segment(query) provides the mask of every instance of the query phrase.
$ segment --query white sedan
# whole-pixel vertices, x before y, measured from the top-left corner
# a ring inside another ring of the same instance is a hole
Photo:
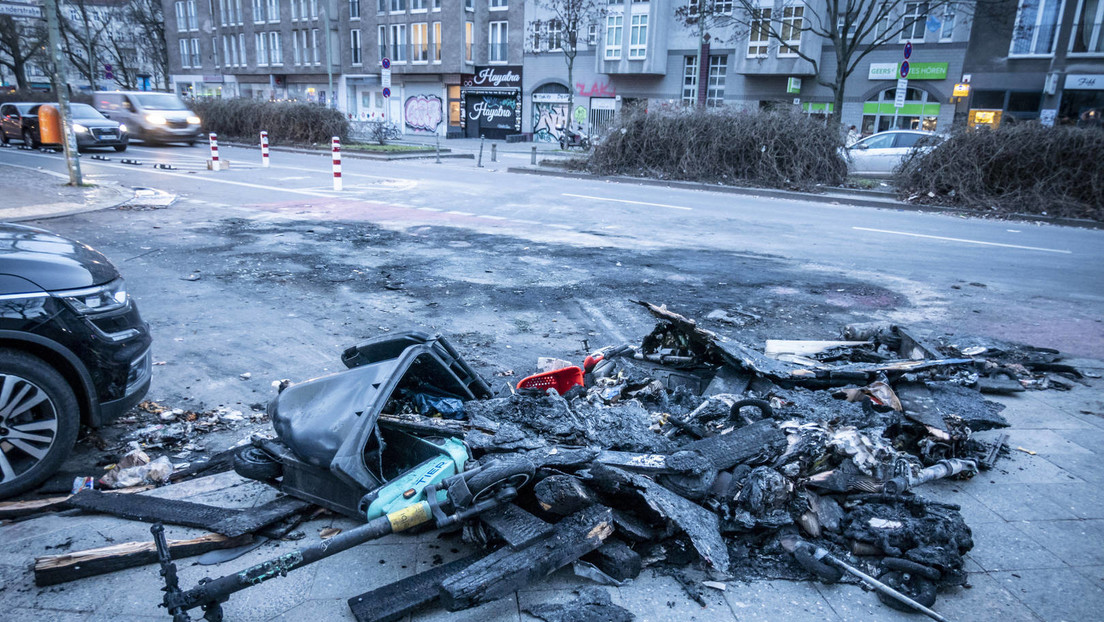
[[[930,149],[943,140],[940,136],[932,132],[913,130],[891,130],[872,135],[856,142],[846,149],[849,173],[857,175],[886,177],[890,176],[908,154],[914,149]]]

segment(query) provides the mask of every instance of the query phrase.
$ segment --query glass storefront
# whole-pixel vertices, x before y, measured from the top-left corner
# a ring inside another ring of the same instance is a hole
[[[905,105],[899,108],[895,107],[896,87],[891,87],[876,94],[864,103],[861,132],[864,136],[893,129],[916,129],[935,132],[941,107],[935,97],[920,89],[912,88],[906,89]]]

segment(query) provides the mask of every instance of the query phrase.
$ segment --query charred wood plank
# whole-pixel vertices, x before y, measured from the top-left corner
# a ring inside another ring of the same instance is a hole
[[[56,511],[68,508],[66,503],[73,495],[63,495],[31,500],[6,502],[0,503],[0,519],[16,518],[42,512]],[[112,494],[141,492],[153,489],[154,485],[143,485],[126,488],[104,491]]]
[[[174,471],[170,476],[170,482],[174,483],[195,477],[202,476],[211,475],[231,470],[233,467],[233,459],[238,450],[236,449],[230,449],[216,454],[208,460],[191,464],[187,467],[178,471]]]
[[[533,492],[541,508],[545,511],[560,516],[566,516],[598,502],[595,496],[578,478],[568,475],[552,475],[538,482],[534,487]]]
[[[408,614],[418,611],[437,600],[441,593],[441,583],[447,578],[459,572],[480,559],[484,555],[476,554],[435,567],[431,569],[348,599],[348,604],[357,622],[390,622],[401,619]]]
[[[415,434],[424,434],[454,436],[461,437],[472,428],[468,423],[461,421],[427,417],[411,414],[380,414],[378,421],[381,427],[408,432]]]
[[[626,538],[635,542],[650,542],[654,541],[660,537],[660,533],[643,520],[630,513],[614,508],[613,515],[616,530],[618,534]]]
[[[642,569],[642,557],[632,549],[624,541],[612,537],[596,550],[584,556],[583,560],[592,563],[603,572],[618,581],[637,578]]]
[[[769,457],[782,450],[786,444],[786,436],[772,419],[764,419],[747,426],[736,429],[728,433],[692,442],[683,447],[684,450],[701,454],[713,464],[716,470],[725,470],[757,457]]]
[[[199,528],[214,532],[213,526],[225,519],[241,512],[241,510],[223,508],[190,502],[142,495],[123,495],[107,494],[93,490],[84,490],[66,500],[66,506],[87,511],[104,513],[128,519],[151,523],[160,522]]]
[[[311,507],[311,503],[293,497],[285,496],[274,500],[256,508],[241,511],[225,518],[212,526],[210,530],[232,537],[254,532],[262,528],[300,513]]]
[[[590,506],[558,523],[552,536],[521,550],[500,549],[445,580],[441,586],[443,603],[451,612],[505,596],[566,565],[600,546],[614,531],[611,509],[600,506]]]
[[[158,558],[153,541],[143,542],[130,542],[104,547],[36,558],[34,566],[35,582],[39,587],[59,584],[91,576],[95,576],[157,562]],[[172,540],[168,542],[173,560],[202,554],[212,550],[231,548],[249,544],[253,539],[251,535],[247,535],[230,538],[220,534],[208,534],[187,540]]]
[[[508,503],[481,514],[479,518],[486,525],[506,541],[510,547],[516,550],[527,546],[550,535],[554,529],[553,525],[544,521],[512,503]]]

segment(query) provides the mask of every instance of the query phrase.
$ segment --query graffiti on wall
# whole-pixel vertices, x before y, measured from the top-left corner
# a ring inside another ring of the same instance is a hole
[[[418,95],[409,97],[405,100],[404,113],[405,125],[415,131],[430,132],[435,133],[443,120],[443,110],[441,98],[435,95]]]
[[[533,113],[533,141],[538,142],[548,142],[557,143],[563,134],[562,128],[566,126],[568,121],[568,103],[534,102],[532,107]]]
[[[616,97],[616,89],[607,81],[600,82],[596,81],[589,86],[581,82],[575,84],[577,94],[586,97]]]

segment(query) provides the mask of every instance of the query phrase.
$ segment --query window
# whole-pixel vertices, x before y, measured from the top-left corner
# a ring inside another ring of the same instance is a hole
[[[802,34],[804,6],[798,6],[796,7],[784,7],[781,23],[781,35],[782,43],[779,49],[778,56],[796,56],[799,49]]]
[[[1016,55],[1052,55],[1057,31],[1058,19],[1061,7],[1061,0],[1021,0],[1013,33],[1010,53]]]
[[[491,63],[503,63],[507,62],[508,56],[508,22],[504,21],[496,21],[489,24],[489,46],[488,61]]]
[[[733,0],[714,0],[714,14],[731,15],[733,11]]]
[[[440,11],[441,9],[441,0],[432,0],[432,10],[435,11]]]
[[[281,38],[281,33],[277,31],[268,32],[269,40],[269,64],[275,66],[283,66]]]
[[[301,40],[300,45],[303,65],[309,65],[311,62],[310,54],[308,44],[308,31],[304,29],[298,32]]]
[[[360,0],[349,0],[349,5],[350,19],[360,19]]]
[[[265,33],[255,33],[256,62],[256,66],[268,66],[267,39]]]
[[[928,6],[928,2],[907,2],[905,6],[903,18],[904,22],[904,27],[900,35],[900,42],[910,41],[923,42],[925,34],[925,29],[927,20]]]
[[[242,25],[244,22],[242,7],[242,0],[234,0],[234,5],[233,5],[235,16],[235,21],[237,25]],[[244,58],[244,48],[242,54],[242,65],[246,64]]]
[[[321,64],[319,49],[319,29],[311,29],[311,47],[312,61],[315,66]]]
[[[469,21],[465,21],[465,61],[471,63],[473,60],[473,22]]]
[[[308,0],[292,0],[293,2],[298,1],[299,3],[299,15],[301,20],[306,20],[310,17],[308,6]]]
[[[610,60],[619,60],[621,56],[623,21],[623,15],[608,15],[606,22],[605,59]]]
[[[750,29],[749,36],[748,57],[766,56],[768,52],[770,24],[772,9],[768,8],[763,8],[754,10],[753,18]]]
[[[177,23],[177,32],[187,32],[187,13],[186,2],[182,1],[177,1],[175,4],[175,12]],[[182,57],[186,55],[182,53]]]
[[[200,68],[201,64],[200,47],[198,38],[190,38],[191,56],[191,66],[194,68]]]
[[[954,4],[951,3],[944,6],[943,10],[942,21],[940,29],[940,41],[949,41],[953,39],[955,25],[956,13]]]
[[[238,48],[240,52],[239,66],[244,66],[248,65],[246,41],[244,33],[238,33]]]
[[[318,4],[317,0],[309,0],[309,14],[312,19],[316,19],[318,16]]]
[[[1070,37],[1070,52],[1076,54],[1104,54],[1104,33],[1102,33],[1102,23],[1104,23],[1104,3],[1099,0],[1079,0],[1074,25]]]
[[[586,44],[589,46],[593,46],[597,45],[598,39],[598,25],[593,23],[588,26],[587,33]]]
[[[195,0],[187,0],[186,4],[187,8],[188,27],[189,31],[198,31],[198,24]]]
[[[724,104],[724,92],[727,69],[727,55],[710,55],[709,60],[709,73],[708,77],[705,102],[707,106],[716,107]],[[682,95],[682,102],[687,105],[696,105],[698,96],[698,57],[694,55],[684,56],[684,71]]]
[[[292,33],[293,49],[293,64],[296,66],[300,66],[302,59],[300,45],[299,31],[293,29]],[[291,6],[295,6],[294,2]]]
[[[351,65],[362,65],[361,31],[358,29],[351,29],[350,32],[351,54]]]
[[[230,52],[229,39],[225,34],[221,36],[222,46],[223,58],[227,66],[232,66],[235,64],[232,59]]]
[[[179,41],[181,64],[181,68],[191,68],[188,39],[181,38]]]
[[[379,25],[377,34],[378,56],[380,60],[388,57],[387,34],[387,26],[383,25]]]
[[[426,0],[411,0],[411,12],[426,12],[427,8]]]
[[[212,51],[213,63],[216,68],[221,67],[220,62],[218,41],[218,37],[212,37],[211,41],[212,47]]]
[[[377,12],[382,14],[386,12],[388,3],[388,0],[378,0],[377,8]]]
[[[465,10],[470,11],[474,11],[474,4],[473,0],[465,0],[465,4],[464,6]]]
[[[426,63],[429,59],[428,36],[428,24],[423,22],[411,24],[412,62],[419,63]]]
[[[562,49],[563,35],[563,24],[555,18],[539,22],[539,27],[534,31],[533,51],[537,52],[548,51],[559,51]]]
[[[434,64],[442,62],[441,30],[441,22],[433,22],[433,44],[434,48],[433,59]]]
[[[489,6],[490,10],[494,11],[499,10],[508,10],[508,0],[489,0]]]
[[[266,7],[265,0],[253,0],[252,7],[253,5],[253,23],[263,23],[265,20],[265,12]]]
[[[220,3],[220,12],[219,10],[220,21],[219,23],[223,26],[228,25],[227,16],[227,8],[228,0],[222,0]]]
[[[897,88],[891,87],[873,95],[863,106],[861,133],[867,135],[894,129],[909,129],[935,131],[941,106],[939,100],[920,89],[906,88],[905,106],[901,108],[894,107]],[[971,107],[981,107],[976,97]]]
[[[848,40],[852,39],[856,36],[859,22],[862,18],[857,14],[852,12],[845,15],[840,15],[837,21],[837,25],[836,32],[840,35],[842,40]]]
[[[403,63],[407,61],[407,45],[406,24],[393,24],[390,26],[391,42],[391,58],[392,62]]]
[[[279,22],[281,19],[280,4],[280,0],[268,0],[267,14],[269,22]]]
[[[299,0],[290,0],[290,18],[292,22],[298,21],[299,17],[299,13],[298,8],[299,4]]]
[[[646,55],[648,16],[647,14],[633,14],[631,17],[630,38],[629,59],[643,59]]]
[[[406,8],[406,0],[390,0],[390,11],[393,13],[405,12]]]

